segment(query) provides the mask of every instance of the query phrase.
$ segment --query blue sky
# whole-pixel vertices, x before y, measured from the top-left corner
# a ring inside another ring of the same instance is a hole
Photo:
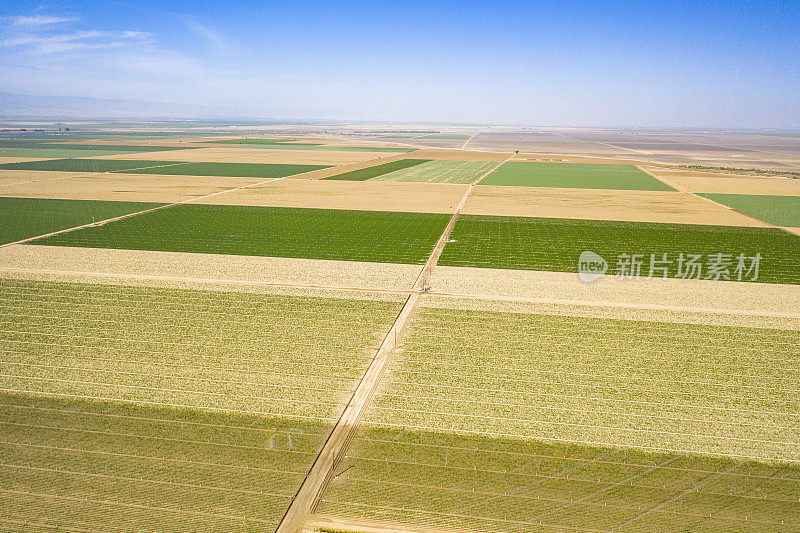
[[[636,126],[754,128],[800,128],[800,2],[594,2],[510,3],[446,2],[130,2],[37,2],[0,0],[0,90],[23,94],[117,98],[200,105],[258,116],[389,121],[436,121],[569,126]]]

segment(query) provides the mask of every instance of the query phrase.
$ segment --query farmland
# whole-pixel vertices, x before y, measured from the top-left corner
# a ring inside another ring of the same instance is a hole
[[[353,445],[319,508],[323,514],[486,531],[522,531],[570,528],[623,531],[680,526],[703,531],[732,528],[747,520],[759,527],[780,531],[797,527],[800,468],[783,464],[764,464],[756,460],[797,461],[796,396],[793,392],[800,334],[786,331],[446,309],[422,308]]]
[[[800,226],[800,196],[758,195],[726,194],[699,194],[704,197],[728,206],[736,210],[779,226]]]
[[[153,203],[88,201],[82,200],[61,200],[26,198],[0,198],[0,244],[3,244],[52,232],[153,208],[161,204]]]
[[[556,187],[600,189],[643,190],[668,191],[673,189],[637,168],[629,165],[549,163],[506,162],[501,167],[481,181],[480,185],[543,187]]]
[[[421,182],[438,183],[455,183],[468,184],[473,182],[497,165],[493,162],[475,161],[429,161],[419,165],[386,173],[371,179],[377,181]]]
[[[136,168],[160,166],[175,164],[170,161],[148,160],[112,160],[90,159],[57,159],[53,160],[31,161],[25,162],[0,164],[0,170],[54,171],[71,172],[109,172],[124,171]]]
[[[265,179],[282,177],[328,168],[329,165],[303,165],[281,164],[235,163],[201,162],[190,163],[172,164],[162,166],[146,168],[137,168],[125,171],[129,173],[144,174],[184,175],[197,176],[255,177]]]
[[[381,335],[396,312],[397,302],[246,294],[205,291],[3,280],[0,304],[3,325],[0,341],[4,363],[0,377],[2,424],[2,517],[56,527],[78,524],[95,529],[121,526],[181,530],[188,515],[199,527],[230,530],[274,529]]]
[[[422,264],[428,256],[449,218],[446,214],[404,213],[263,207],[183,204],[144,215],[34,241],[38,244],[72,246],[248,255]]]
[[[325,178],[326,179],[333,180],[364,181],[403,169],[405,169],[428,162],[428,160],[418,159],[403,159],[398,161],[372,166],[367,168],[339,174]]]
[[[258,164],[249,163],[192,162],[161,161],[153,160],[90,159],[62,159],[58,160],[32,161],[18,163],[0,164],[0,170],[24,170],[86,172],[119,172],[145,174],[247,177],[270,178],[281,177],[325,168],[329,165]]]
[[[688,146],[691,134],[633,132],[555,133],[512,127],[405,125],[235,125],[190,123],[139,123],[136,133],[111,123],[108,131],[52,134],[14,133],[0,141],[14,150],[70,150],[71,141],[85,142],[61,159],[0,164],[0,243],[32,238],[0,249],[0,530],[185,531],[310,531],[444,533],[448,531],[800,531],[800,238],[772,225],[795,224],[795,179],[716,175],[671,166],[667,146]],[[576,275],[580,253],[589,249],[607,260],[605,276],[590,283]],[[707,143],[707,160],[725,157],[720,146],[741,136],[732,132]],[[793,148],[775,144],[768,164],[789,165]],[[709,196],[695,193],[756,193],[782,196]],[[79,229],[83,225],[124,215],[132,216]]]
[[[459,218],[452,235],[453,242],[447,244],[439,261],[441,265],[574,272],[578,272],[578,259],[583,250],[590,250],[606,258],[612,270],[619,254],[642,254],[645,260],[653,254],[660,258],[666,253],[673,262],[668,272],[668,277],[676,277],[678,273],[676,261],[680,253],[707,256],[718,253],[730,254],[731,259],[741,254],[750,257],[762,254],[758,282],[785,283],[800,283],[800,262],[792,251],[800,245],[800,239],[777,229],[679,224],[664,224],[523,217],[506,217],[466,215]],[[644,266],[642,276],[649,274]]]
[[[288,139],[231,139],[227,140],[201,141],[206,144],[245,145],[258,148],[288,150],[314,150],[327,151],[384,152],[405,153],[415,151],[416,148],[401,147],[373,146],[355,146],[299,142]]]

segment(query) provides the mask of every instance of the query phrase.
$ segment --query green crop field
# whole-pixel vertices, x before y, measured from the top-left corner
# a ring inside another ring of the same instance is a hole
[[[386,163],[344,173],[328,177],[323,179],[332,180],[364,181],[374,178],[396,171],[416,166],[431,161],[423,159],[403,159]]]
[[[480,161],[446,161],[430,161],[411,167],[387,173],[371,179],[375,181],[421,182],[442,183],[453,183],[468,184],[473,182],[498,164],[494,162]]]
[[[149,146],[96,144],[92,145],[86,144],[59,143],[40,141],[26,141],[0,140],[0,157],[28,157],[51,158],[63,158],[97,156],[149,152],[166,151],[184,149],[183,147]]]
[[[518,186],[541,187],[572,188],[634,190],[673,191],[673,189],[655,178],[631,165],[580,164],[558,163],[506,162],[494,172],[481,180],[480,185]]]
[[[622,531],[796,531],[800,514],[800,438],[795,428],[800,420],[797,362],[800,358],[800,333],[795,331],[475,311],[423,307],[418,311],[409,336],[383,382],[364,422],[319,507],[320,514],[479,531],[550,531],[555,530]]]
[[[197,252],[227,254],[421,264],[425,262],[449,219],[449,215],[439,214],[238,206],[228,206],[184,204],[128,219],[35,241],[36,244],[128,249]]]
[[[111,160],[89,159],[60,159],[52,160],[0,164],[0,169],[17,170],[69,171],[80,172],[119,172],[143,174],[187,175],[206,176],[271,178],[282,177],[330,167],[326,165],[272,164],[240,163],[155,161],[151,160]]]
[[[330,167],[327,165],[277,164],[240,163],[207,162],[172,164],[161,167],[143,168],[128,171],[132,173],[145,174],[188,175],[203,176],[273,178],[283,177],[317,170]]]
[[[698,193],[698,195],[728,206],[741,212],[779,226],[800,227],[800,196],[758,195]]]
[[[788,234],[778,229],[700,225],[581,220],[565,219],[461,215],[450,238],[455,241],[446,245],[439,261],[440,265],[573,272],[578,272],[578,258],[583,251],[590,250],[602,256],[609,264],[609,275],[620,273],[616,268],[620,254],[642,254],[641,277],[649,275],[650,256],[655,253],[657,259],[663,259],[663,253],[672,262],[668,267],[667,277],[679,277],[678,262],[681,252],[687,261],[690,255],[700,255],[701,277],[706,278],[710,273],[706,264],[712,254],[728,254],[728,278],[736,280],[737,257],[742,253],[746,258],[761,255],[757,280],[744,275],[742,281],[800,284],[800,259],[796,252],[800,246],[800,237]],[[656,276],[663,276],[662,271],[655,271]],[[749,268],[751,261],[744,265]]]
[[[50,160],[34,161],[0,164],[0,170],[58,171],[73,172],[107,172],[124,171],[136,168],[170,165],[176,165],[175,161],[139,160],[68,159],[56,159]]]
[[[196,530],[273,531],[398,309],[400,301],[378,301],[27,281],[1,280],[0,285],[0,350],[4,359],[0,372],[0,481],[0,516],[5,520],[26,521],[32,529],[81,527],[93,530],[114,530],[122,525],[133,530],[184,531],[188,520]]]
[[[24,198],[8,198],[0,197],[0,244],[3,244],[56,231],[107,219],[156,207],[163,204],[151,203],[103,201]]]

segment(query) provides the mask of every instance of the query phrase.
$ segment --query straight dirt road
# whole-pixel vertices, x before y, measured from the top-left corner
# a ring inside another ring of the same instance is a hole
[[[424,293],[427,281],[449,238],[457,220],[476,184],[511,158],[511,156],[500,162],[470,184],[416,280],[411,293],[381,344],[377,352],[328,438],[322,447],[310,470],[286,512],[277,530],[278,533],[296,533],[309,520],[336,467],[345,453],[356,432],[359,423],[376,392],[380,379],[396,348],[398,340],[410,321],[420,298]]]

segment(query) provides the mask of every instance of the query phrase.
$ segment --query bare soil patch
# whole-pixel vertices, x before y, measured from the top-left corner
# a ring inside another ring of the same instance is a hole
[[[476,161],[505,161],[508,157],[510,153],[494,152],[487,152],[467,150],[447,149],[449,150],[430,148],[432,149],[423,149],[406,154],[407,157],[418,159],[445,160]]]
[[[25,173],[30,180],[35,173],[37,181],[1,187],[0,192],[3,196],[44,198],[162,202],[167,203],[181,201],[264,180],[255,178],[199,177],[150,175],[111,173],[97,173],[79,174],[64,172],[39,172],[11,171]],[[15,177],[20,182],[21,174]]]
[[[271,285],[292,286],[299,288],[351,289],[357,291],[406,291],[413,285],[421,267],[416,265],[320,260],[193,253],[149,251],[32,245],[17,245],[0,249],[0,274],[89,282],[107,283],[113,281],[129,284],[163,284],[193,287],[223,285],[233,290],[252,290]]]
[[[800,180],[796,179],[780,177],[746,176],[727,174],[719,174],[684,172],[666,172],[655,169],[649,168],[646,170],[658,177],[662,177],[692,192],[699,193],[759,194],[764,195],[786,195],[791,196],[800,195]]]
[[[284,164],[313,164],[340,165],[369,160],[382,156],[390,156],[394,154],[383,152],[348,152],[326,151],[268,150],[236,146],[228,147],[217,145],[213,147],[163,152],[158,152],[160,159],[172,161],[199,162],[265,163]],[[146,157],[148,153],[124,154],[110,156],[100,156],[93,159],[154,159]]]
[[[549,188],[506,187],[500,186],[480,186],[475,189],[465,205],[464,214],[609,220],[644,222],[702,224],[761,227],[767,227],[764,223],[708,201],[684,193],[663,191],[637,191]]]
[[[592,283],[583,283],[575,273],[567,273],[436,266],[430,281],[433,292],[431,303],[425,304],[447,307],[454,305],[517,312],[527,312],[614,317],[632,319],[684,322],[690,320],[698,322],[787,329],[800,329],[800,286],[703,280],[658,279],[617,281],[612,274]],[[470,299],[459,299],[454,303],[456,296],[465,296]]]
[[[241,205],[387,211],[425,212],[434,213],[453,213],[468,185],[426,183],[380,182],[376,181],[354,182],[334,180],[285,179],[270,183],[202,200],[197,202],[221,205]]]

